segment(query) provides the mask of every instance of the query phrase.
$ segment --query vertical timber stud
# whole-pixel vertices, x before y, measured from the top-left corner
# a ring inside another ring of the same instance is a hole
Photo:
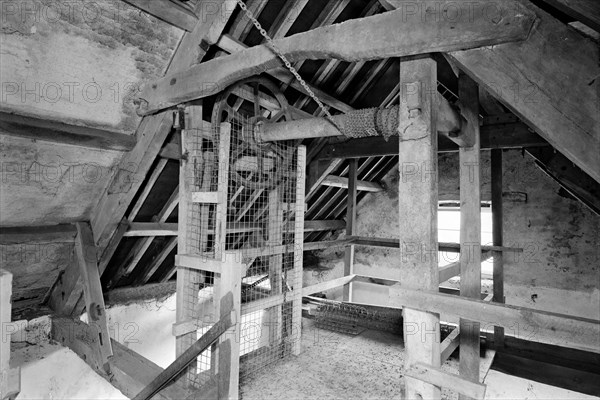
[[[305,205],[306,151],[306,146],[299,146],[297,152],[297,168],[296,197],[295,201],[296,207],[295,213],[294,244],[294,262],[293,271],[294,275],[293,286],[293,303],[292,326],[293,337],[292,352],[293,355],[300,355],[301,349],[301,330],[302,308],[303,267],[304,222]]]
[[[467,120],[467,124],[463,126],[463,134],[469,143],[473,143],[472,147],[460,147],[459,152],[460,174],[460,240],[461,244],[460,261],[460,296],[479,299],[481,291],[481,252],[480,248],[481,238],[480,159],[479,105],[478,86],[471,78],[461,72],[459,76],[459,95],[462,116]],[[460,363],[459,368],[461,377],[474,382],[479,382],[480,326],[479,322],[460,319]],[[459,395],[459,399],[468,399],[463,395]]]
[[[222,294],[219,303],[220,320],[230,312],[233,325],[219,340],[218,351],[218,398],[237,400],[239,396],[239,372],[240,350],[241,308],[241,283],[243,267],[239,259],[241,257],[240,253],[224,253],[220,280],[221,288],[220,293]]]
[[[188,245],[187,235],[188,229],[188,221],[192,204],[192,192],[194,161],[202,165],[202,159],[193,154],[194,135],[198,134],[195,128],[200,128],[202,123],[202,105],[186,106],[185,129],[181,131],[181,154],[188,156],[180,159],[178,224],[177,253],[184,254],[198,252],[203,249],[196,248],[192,245]],[[199,271],[182,267],[177,267],[176,288],[177,293],[176,300],[176,324],[195,318],[197,307],[190,307],[190,300],[198,297],[197,291],[198,285],[193,284],[203,282],[203,274]],[[197,332],[190,332],[176,337],[176,357],[180,356],[197,340]],[[185,370],[181,378],[183,383],[193,382],[195,378],[196,365],[192,365]]]
[[[346,234],[348,236],[355,234],[356,217],[357,183],[357,159],[349,159],[349,166],[348,193],[347,203]],[[354,254],[354,245],[350,245],[345,248],[344,267],[344,276],[348,276],[353,274]],[[352,301],[352,289],[351,282],[343,287],[343,301]]]
[[[502,149],[493,149],[491,152],[491,172],[492,194],[492,222],[493,246],[503,246],[503,205],[502,194],[503,186]],[[493,263],[493,302],[504,303],[504,276],[503,253],[498,251],[494,252]],[[504,328],[499,326],[494,328],[494,340],[496,348],[504,346]]]
[[[77,229],[77,236],[75,248],[81,276],[83,281],[83,291],[88,318],[88,323],[98,336],[98,342],[100,346],[100,352],[104,369],[109,372],[108,358],[113,356],[111,341],[109,334],[107,319],[97,260],[97,253],[91,227],[88,223],[79,222],[75,224]]]
[[[231,132],[231,124],[227,123],[222,123],[219,128],[218,170],[217,181],[218,203],[216,204],[215,217],[215,249],[214,256],[215,260],[224,260],[226,248],[226,227],[227,223],[228,191],[229,167]],[[214,290],[213,295],[215,300],[221,298],[221,294],[226,294],[229,288],[222,286],[218,275],[214,276]],[[215,315],[220,315],[219,307],[221,302],[215,301]]]
[[[12,274],[4,270],[0,269],[0,366],[0,400],[13,399],[20,393],[20,368],[10,369],[9,363],[10,359],[11,335],[13,329],[9,329],[11,322],[11,316]]]
[[[274,248],[282,244],[283,236],[283,209],[280,197],[280,189],[277,187],[269,192],[268,197],[268,244],[269,248]],[[271,289],[271,296],[276,296],[282,293],[283,254],[277,254],[269,257],[269,277]],[[283,306],[280,305],[269,308],[269,318],[270,336],[272,341],[279,344],[282,338],[283,322]]]
[[[400,124],[399,131],[400,138],[399,147],[400,170],[399,189],[399,226],[401,257],[400,268],[400,279],[403,287],[434,292],[438,291],[439,281],[437,261],[437,219],[438,197],[437,168],[437,141],[436,112],[437,106],[434,102],[436,90],[437,70],[435,61],[429,58],[401,61],[400,70],[401,97],[399,115]],[[404,308],[403,312],[404,324],[404,338],[407,356],[407,367],[420,362],[435,367],[440,367],[440,331],[438,314]],[[406,388],[406,399],[439,399],[441,395],[440,387],[405,376]]]
[[[238,399],[239,367],[239,341],[241,294],[241,265],[234,262],[234,256],[226,254],[226,234],[228,199],[228,189],[231,130],[231,125],[227,123],[222,123],[219,128],[218,171],[217,189],[218,193],[218,201],[215,212],[215,244],[214,259],[222,261],[222,270],[220,274],[215,274],[213,295],[216,315],[222,316],[228,313],[237,313],[237,316],[232,315],[233,327],[233,333],[225,334],[212,348],[211,369],[218,375],[218,383],[219,399]],[[224,309],[224,302],[232,302],[231,309]],[[231,335],[237,335],[235,339],[231,340]],[[232,332],[231,328],[228,332]]]

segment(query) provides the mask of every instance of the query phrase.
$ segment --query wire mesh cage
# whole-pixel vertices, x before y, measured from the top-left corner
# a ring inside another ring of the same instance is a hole
[[[240,362],[240,379],[290,354],[300,338],[301,277],[302,247],[297,244],[304,238],[302,234],[296,235],[298,228],[302,233],[303,212],[298,212],[298,198],[304,207],[303,168],[298,167],[298,147],[295,141],[267,144],[255,144],[250,136],[258,111],[263,118],[276,115],[277,110],[257,108],[238,99],[251,98],[255,90],[242,95],[238,89],[232,100],[225,98],[215,106],[212,126],[205,123],[199,127],[186,127],[182,139],[186,167],[182,169],[181,182],[190,193],[185,214],[184,252],[190,255],[200,256],[207,260],[222,260],[224,254],[234,252],[246,269],[241,281]],[[178,321],[194,320],[196,331],[178,336],[178,354],[190,346],[218,321],[220,291],[229,289],[221,287],[218,273],[185,269],[186,276],[178,287]],[[217,347],[213,346],[199,356],[196,364],[187,370],[186,383],[198,389],[215,377]],[[216,193],[216,203],[196,202],[197,198],[209,198]]]

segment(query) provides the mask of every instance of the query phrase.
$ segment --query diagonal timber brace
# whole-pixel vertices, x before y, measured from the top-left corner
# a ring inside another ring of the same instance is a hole
[[[410,11],[403,8],[373,16],[315,29],[275,41],[275,45],[290,62],[312,59],[337,59],[347,61],[356,61],[408,56],[434,52],[447,52],[517,41],[526,39],[535,19],[535,14],[517,2],[508,1],[495,4],[495,12],[490,12],[485,4],[465,0],[449,1],[423,2],[419,10]],[[234,82],[281,66],[280,58],[266,45],[260,45],[234,54],[196,65],[187,70],[170,74],[145,86],[137,100],[139,113],[145,115],[185,102],[216,94]]]

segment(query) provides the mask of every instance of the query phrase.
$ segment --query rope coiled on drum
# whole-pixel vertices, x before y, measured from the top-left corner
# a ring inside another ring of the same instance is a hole
[[[361,138],[373,136],[383,136],[386,140],[391,136],[398,135],[399,117],[399,106],[395,106],[390,108],[371,108],[354,110],[344,115],[344,119],[341,129],[344,136],[352,138]]]

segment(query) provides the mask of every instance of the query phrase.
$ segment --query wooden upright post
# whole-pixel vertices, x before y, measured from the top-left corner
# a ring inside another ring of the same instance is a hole
[[[502,153],[502,149],[495,149],[491,151],[491,171],[492,193],[492,224],[493,246],[503,246],[503,202],[502,198],[503,182]],[[493,255],[493,302],[504,303],[504,276],[503,253],[498,251]],[[503,347],[504,343],[504,328],[497,325],[494,329],[494,341],[496,347]]]
[[[346,224],[346,235],[350,236],[355,234],[356,216],[357,186],[357,159],[349,159],[348,191]],[[354,245],[350,245],[345,248],[344,267],[344,276],[348,276],[352,275],[354,270],[353,266],[354,262]],[[343,287],[343,301],[352,301],[352,289],[351,282]]]
[[[461,72],[459,76],[459,97],[461,104],[461,111],[467,122],[462,134],[472,146],[459,148],[460,174],[460,198],[461,202],[460,215],[460,240],[461,244],[460,261],[460,296],[479,299],[481,291],[481,224],[480,171],[479,101],[477,84],[469,77]],[[479,383],[480,341],[479,337],[480,329],[480,322],[460,319],[460,363],[459,368],[461,377]],[[466,399],[466,395],[460,395],[459,399]]]
[[[80,273],[83,281],[85,301],[88,319],[88,323],[97,334],[100,353],[104,369],[109,373],[109,367],[108,360],[113,354],[106,313],[97,260],[97,254],[94,240],[91,228],[88,223],[76,222],[77,236],[75,246]]]
[[[293,281],[293,299],[292,330],[293,333],[292,354],[299,355],[301,351],[301,330],[302,308],[303,267],[304,222],[305,204],[306,146],[299,146],[297,152],[297,165],[296,202],[294,236],[294,261],[293,272],[294,276]]]
[[[280,197],[280,188],[276,187],[269,192],[268,199],[268,244],[269,248],[281,245],[283,238],[283,210]],[[271,289],[271,296],[276,296],[282,293],[283,285],[282,286],[283,258],[283,254],[276,254],[269,257],[269,277]],[[269,333],[271,340],[275,343],[279,344],[282,338],[283,326],[282,306],[278,305],[270,308],[269,312],[270,316],[269,321]]]
[[[0,269],[0,365],[0,400],[13,399],[20,393],[20,369],[18,368],[11,370],[9,364],[10,357],[11,331],[8,327],[11,322],[11,306],[12,284],[12,274],[6,271]]]
[[[241,308],[241,284],[243,265],[239,259],[239,253],[225,253],[223,256],[223,262],[220,275],[221,295],[220,299],[214,299],[220,303],[219,310],[220,319],[230,313],[233,326],[219,339],[218,350],[218,387],[219,399],[226,399],[237,400],[239,397],[239,372],[240,350]]]
[[[401,257],[399,268],[400,281],[403,287],[428,291],[437,292],[439,284],[437,257],[438,246],[437,239],[437,213],[438,205],[436,105],[434,101],[436,90],[437,70],[435,61],[429,58],[401,61],[400,70],[401,98],[399,116],[401,123],[399,129],[400,139],[399,150],[400,168],[399,191],[399,226]],[[427,312],[404,308],[404,338],[407,356],[406,362],[407,366],[423,363],[433,367],[440,367],[440,336],[439,315]],[[406,399],[439,399],[441,395],[440,387],[406,376]]]
[[[193,147],[197,139],[193,136],[198,134],[197,130],[202,128],[202,105],[186,106],[185,130],[181,130],[181,139],[182,153],[189,156],[180,160],[179,191],[177,254],[201,254],[204,250],[204,244],[208,239],[208,222],[208,205],[199,206],[199,237],[197,243],[188,242],[188,228],[192,214],[192,191],[209,191],[212,175],[203,180],[196,176],[200,170],[206,178],[205,169],[201,167],[208,165],[199,148]],[[198,318],[198,286],[205,281],[205,274],[199,271],[184,267],[177,267],[176,323],[181,323]],[[197,339],[197,333],[193,331],[176,337],[176,356],[180,357]],[[192,365],[186,369],[182,377],[185,385],[195,381],[197,365]],[[204,213],[207,218],[202,218]]]

